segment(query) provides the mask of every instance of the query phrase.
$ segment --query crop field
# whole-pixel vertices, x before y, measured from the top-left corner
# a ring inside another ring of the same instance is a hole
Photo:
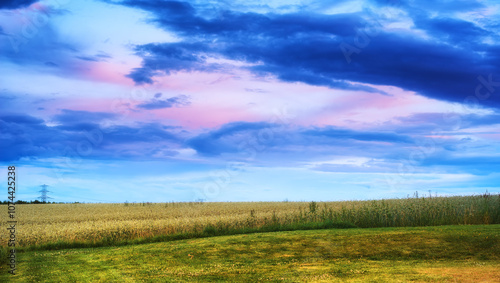
[[[359,228],[426,226],[466,224],[500,224],[500,195],[484,194],[485,195],[454,197],[417,197],[402,199],[367,201],[323,202],[258,202],[236,203],[130,203],[108,204],[43,204],[39,205],[27,204],[16,206],[18,225],[17,237],[18,247],[27,249],[88,246],[105,246],[113,244],[125,244],[129,241],[134,242],[160,241],[172,239],[235,234],[264,231],[298,230],[303,229],[361,227]],[[7,244],[7,233],[1,233],[0,243],[4,248]],[[2,221],[7,221],[7,213],[3,213]]]
[[[244,282],[270,281],[275,282],[407,282],[500,282],[500,194],[486,194],[473,196],[439,197],[421,197],[368,201],[321,202],[179,203],[55,204],[16,204],[17,234],[17,275],[7,274],[7,233],[1,233],[2,255],[0,281],[35,282],[124,282],[165,280],[169,282],[211,282],[215,281]]]

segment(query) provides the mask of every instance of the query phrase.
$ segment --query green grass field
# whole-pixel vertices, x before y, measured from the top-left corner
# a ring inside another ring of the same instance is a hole
[[[51,250],[25,251],[18,254],[17,275],[8,274],[5,264],[0,267],[0,282],[208,282],[410,282],[500,282],[500,225],[458,225],[447,226],[400,228],[378,228],[332,229],[248,234],[173,241],[167,242],[94,248]]]

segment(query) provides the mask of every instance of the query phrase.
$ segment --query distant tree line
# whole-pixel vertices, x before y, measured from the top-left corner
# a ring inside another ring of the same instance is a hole
[[[56,202],[44,201],[34,200],[28,201],[18,200],[14,202],[16,203],[14,204],[62,204],[65,202]],[[6,201],[0,201],[0,205],[6,205],[11,201],[4,200]]]

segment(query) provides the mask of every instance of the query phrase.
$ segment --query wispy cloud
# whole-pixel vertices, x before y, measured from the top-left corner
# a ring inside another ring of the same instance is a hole
[[[161,95],[157,93],[153,99],[148,102],[142,103],[136,106],[139,108],[150,110],[161,109],[175,107],[185,106],[190,104],[189,99],[189,97],[185,95],[181,95],[172,97],[165,99],[160,99]]]

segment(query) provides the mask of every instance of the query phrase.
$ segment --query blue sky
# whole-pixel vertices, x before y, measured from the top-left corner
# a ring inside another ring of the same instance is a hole
[[[78,1],[62,0],[38,1],[0,1],[0,161],[5,177],[8,165],[16,165],[19,180],[18,199],[31,200],[39,196],[39,185],[48,184],[54,201],[106,202],[141,201],[224,201],[341,200],[401,197],[430,191],[442,195],[499,192],[500,138],[500,4],[495,1],[374,1],[315,1]]]

